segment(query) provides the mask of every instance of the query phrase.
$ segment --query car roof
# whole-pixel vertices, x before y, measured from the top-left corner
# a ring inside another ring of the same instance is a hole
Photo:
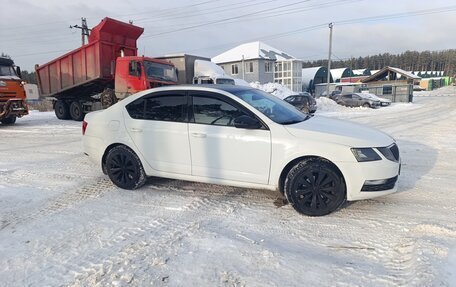
[[[192,85],[188,84],[186,85],[178,85],[178,87],[186,88],[190,89],[201,88],[206,88],[217,89],[225,91],[231,93],[235,93],[241,91],[245,91],[255,89],[252,87],[238,85],[224,84],[204,84]]]

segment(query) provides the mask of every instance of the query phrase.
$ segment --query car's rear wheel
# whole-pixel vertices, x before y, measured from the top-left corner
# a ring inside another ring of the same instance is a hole
[[[311,216],[320,216],[328,214],[338,209],[346,201],[346,192],[343,178],[338,170],[330,163],[325,160],[317,159],[304,160],[295,165],[289,172],[285,180],[284,187],[284,191],[287,199],[296,211],[303,214]]]
[[[132,150],[125,146],[119,145],[111,149],[107,154],[105,167],[108,175],[112,182],[117,186],[121,188],[131,190],[136,189],[140,187],[145,184],[146,179],[146,175],[141,162],[139,158]]]

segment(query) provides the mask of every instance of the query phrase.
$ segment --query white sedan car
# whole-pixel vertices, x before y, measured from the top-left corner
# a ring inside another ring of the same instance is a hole
[[[291,105],[265,92],[248,87],[231,85],[223,86],[192,86],[163,87],[144,91],[127,98],[105,110],[87,114],[83,123],[83,150],[109,177],[115,185],[124,189],[136,189],[144,184],[147,176],[153,176],[243,187],[279,190],[285,194],[287,199],[298,212],[313,216],[325,215],[339,208],[346,200],[351,201],[376,197],[394,192],[400,169],[399,150],[393,138],[377,130],[341,120],[309,115],[300,112]]]

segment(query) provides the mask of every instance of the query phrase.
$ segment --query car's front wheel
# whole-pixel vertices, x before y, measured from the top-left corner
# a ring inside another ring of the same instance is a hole
[[[136,189],[140,187],[145,184],[146,179],[146,175],[141,162],[139,158],[132,150],[125,146],[121,145],[116,146],[109,151],[106,159],[105,168],[108,175],[112,182],[117,186],[121,188],[131,190]]]
[[[320,216],[328,214],[338,209],[346,201],[346,193],[344,181],[338,170],[331,164],[325,160],[319,159],[308,159],[300,162],[293,167],[289,172],[285,180],[284,187],[284,191],[287,199],[296,211],[303,214],[311,216]]]

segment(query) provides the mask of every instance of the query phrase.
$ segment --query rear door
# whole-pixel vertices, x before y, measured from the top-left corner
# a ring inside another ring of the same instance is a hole
[[[168,91],[164,92],[154,93],[143,97],[127,105],[127,111],[124,118],[127,131],[134,143],[148,163],[153,169],[164,172],[175,173],[191,175],[191,166],[190,151],[188,135],[187,110],[188,100],[185,91]]]
[[[241,115],[247,115],[255,117],[253,113],[244,108],[237,102],[224,95],[216,93],[199,91],[193,91],[189,93],[191,97],[191,109],[189,113],[189,134],[192,164],[192,175],[227,180],[267,184],[269,179],[271,148],[271,138],[270,131],[264,126],[258,129],[246,129],[236,128],[233,123],[235,118]]]

